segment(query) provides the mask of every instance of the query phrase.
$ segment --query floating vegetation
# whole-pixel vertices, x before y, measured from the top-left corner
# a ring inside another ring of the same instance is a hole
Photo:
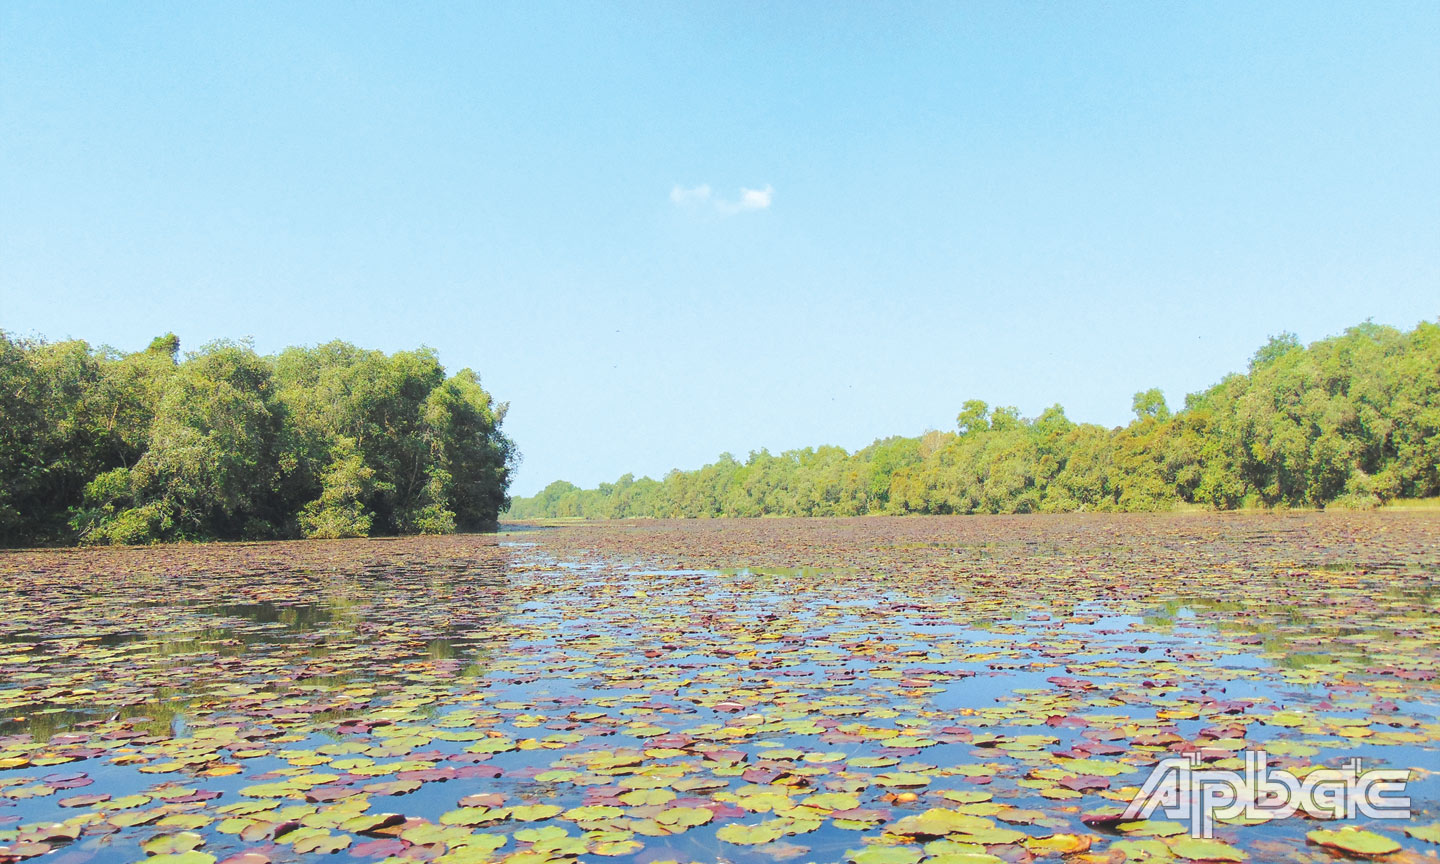
[[[776,520],[586,525],[505,535],[0,553],[0,862],[58,853],[67,861],[264,864],[327,854],[360,861],[850,861],[860,864],[1021,862],[1434,860],[1440,817],[1440,632],[1435,564],[1440,558],[1440,521],[1422,514]],[[1241,751],[1260,747],[1297,775],[1359,757],[1375,767],[1411,768],[1412,820],[1236,819],[1202,840],[1161,816],[1125,822],[1122,812],[1153,764],[1183,753],[1219,768],[1243,768]]]

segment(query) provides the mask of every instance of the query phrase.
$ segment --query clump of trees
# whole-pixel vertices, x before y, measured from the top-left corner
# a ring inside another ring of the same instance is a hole
[[[126,354],[76,341],[22,340],[0,330],[0,542],[7,546],[64,543],[143,543],[187,539],[326,538],[491,529],[508,501],[506,490],[519,453],[500,429],[507,405],[495,402],[469,368],[448,376],[432,349],[387,354],[338,342],[261,357],[247,343],[216,342],[181,357],[179,340],[172,333],[155,339],[146,351]]]
[[[1440,495],[1440,324],[1425,322],[1408,332],[1368,323],[1303,348],[1291,333],[1273,338],[1253,356],[1246,373],[1232,374],[1208,390],[1188,396],[1183,410],[1172,413],[1158,388],[1134,395],[1134,421],[1118,429],[1073,422],[1057,404],[1033,418],[976,400],[964,403],[954,431],[884,439],[852,454],[839,447],[806,448],[774,455],[762,450],[742,462],[728,454],[696,471],[673,471],[660,481],[628,475],[589,491],[558,481],[533,497],[515,499],[508,514],[515,518],[586,517],[590,518],[1062,512],[1088,510],[1127,511],[1165,510],[1182,503],[1229,509],[1252,506],[1373,508],[1390,499]]]

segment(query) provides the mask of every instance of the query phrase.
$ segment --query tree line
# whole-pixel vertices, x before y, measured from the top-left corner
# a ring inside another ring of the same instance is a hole
[[[588,518],[940,514],[1166,510],[1184,503],[1222,509],[1249,507],[1374,507],[1392,499],[1440,496],[1440,325],[1425,321],[1409,332],[1368,322],[1303,348],[1292,333],[1274,337],[1252,357],[1248,369],[1186,398],[1183,410],[1172,413],[1158,388],[1134,394],[1134,421],[1116,429],[1072,421],[1058,404],[1029,419],[1012,407],[992,407],[976,399],[964,403],[954,431],[932,431],[918,437],[890,437],[853,453],[832,445],[773,454],[761,449],[742,461],[728,454],[695,471],[672,471],[661,480],[628,476],[587,491],[560,480],[530,498],[515,498],[507,514],[511,518]]]
[[[519,453],[501,428],[507,405],[495,402],[469,368],[449,376],[430,348],[387,354],[338,341],[261,357],[248,343],[219,341],[182,356],[174,334],[157,337],[144,352],[124,353],[78,341],[23,340],[0,330],[0,545],[141,543],[207,539],[324,538],[491,529],[508,501],[507,487]]]

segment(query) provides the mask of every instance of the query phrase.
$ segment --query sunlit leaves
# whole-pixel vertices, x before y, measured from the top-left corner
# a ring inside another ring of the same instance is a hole
[[[961,813],[957,811],[943,808],[933,808],[920,814],[904,817],[886,829],[889,833],[936,837],[959,833],[972,833],[976,831],[986,831],[995,827],[991,820]]]
[[[850,851],[846,855],[847,859],[855,864],[916,864],[922,859],[922,853],[918,850],[906,847],[896,847],[870,846],[863,849]]]
[[[1314,830],[1306,834],[1307,840],[1318,845],[1361,856],[1375,856],[1388,854],[1399,850],[1402,846],[1392,838],[1369,831],[1352,829],[1326,830]]]
[[[1185,837],[1174,840],[1169,844],[1171,849],[1178,857],[1194,861],[1227,861],[1236,862],[1244,860],[1249,857],[1245,852],[1219,840]]]
[[[726,842],[738,845],[758,845],[775,841],[785,834],[783,829],[778,823],[777,819],[770,822],[750,825],[738,823],[732,823],[721,826],[716,833],[717,838]]]
[[[532,805],[521,805],[510,808],[509,813],[510,817],[516,820],[529,822],[546,820],[561,813],[565,809],[557,805],[547,804],[536,804]]]
[[[155,854],[168,854],[186,852],[201,847],[205,842],[205,838],[199,834],[187,832],[158,836],[141,844],[143,849],[148,853]]]

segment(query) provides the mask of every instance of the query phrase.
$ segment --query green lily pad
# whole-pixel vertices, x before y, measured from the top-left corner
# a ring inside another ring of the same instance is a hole
[[[1315,844],[1363,857],[1370,857],[1388,854],[1399,850],[1402,846],[1391,838],[1365,830],[1342,829],[1338,830],[1322,830],[1309,831],[1306,835],[1307,840]]]
[[[1246,853],[1226,843],[1212,839],[1186,837],[1170,841],[1170,848],[1178,857],[1198,861],[1242,861],[1249,857]]]
[[[847,859],[855,864],[917,864],[923,856],[919,850],[909,847],[870,846],[863,849],[847,851],[846,855]]]

